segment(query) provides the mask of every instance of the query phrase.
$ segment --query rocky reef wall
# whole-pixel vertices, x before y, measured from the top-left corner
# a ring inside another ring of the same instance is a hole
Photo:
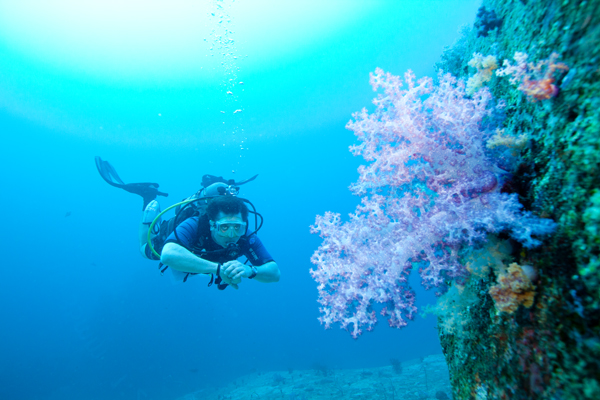
[[[462,283],[456,296],[462,296],[463,302],[452,302],[454,308],[440,318],[440,336],[450,371],[455,399],[600,399],[600,56],[600,2],[564,0],[484,0],[474,25],[463,29],[462,38],[445,51],[437,67],[458,77],[471,80],[469,90],[484,85],[490,88],[495,99],[505,101],[501,134],[513,139],[515,157],[507,169],[502,191],[518,194],[521,204],[538,216],[552,219],[559,224],[556,232],[539,247],[529,251],[513,241],[503,253],[491,244],[486,254],[501,252],[513,269],[500,272],[498,268],[480,268]],[[528,56],[520,71],[527,76],[518,82],[485,70],[492,67],[482,61],[487,56],[496,57],[498,70],[509,65],[514,67],[512,79],[519,75],[517,52]],[[455,315],[457,320],[452,327],[448,325],[448,314]],[[464,263],[477,265],[477,253]],[[479,61],[473,61],[475,52],[480,55]],[[523,284],[526,275],[531,285]]]

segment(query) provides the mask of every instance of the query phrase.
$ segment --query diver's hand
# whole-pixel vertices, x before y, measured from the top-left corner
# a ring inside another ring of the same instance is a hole
[[[223,283],[225,283],[237,290],[238,289],[239,289],[238,285],[241,281],[241,278],[234,280],[230,279],[221,269],[220,275],[219,275],[221,278]]]
[[[241,263],[235,259],[234,261],[230,261],[222,265],[222,274],[227,275],[228,278],[237,283],[239,283],[242,278],[246,278],[251,275],[252,271],[250,267]]]

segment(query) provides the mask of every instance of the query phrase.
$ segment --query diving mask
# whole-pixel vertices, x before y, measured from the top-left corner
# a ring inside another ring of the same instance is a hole
[[[228,237],[236,237],[241,236],[245,233],[246,227],[246,222],[226,221],[217,221],[213,223],[216,232],[219,236]]]

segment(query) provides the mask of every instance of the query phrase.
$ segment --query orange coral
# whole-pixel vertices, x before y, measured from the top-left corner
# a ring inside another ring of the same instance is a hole
[[[519,84],[518,90],[526,94],[529,101],[533,102],[550,99],[558,94],[558,88],[554,83],[555,81],[554,74],[556,70],[569,71],[568,65],[557,61],[559,54],[553,52],[548,59],[540,61],[536,64],[531,63],[527,63],[528,55],[517,51],[513,57],[517,65],[512,65],[508,60],[504,60],[504,68],[496,71],[496,76],[511,76],[510,80],[512,84]]]
[[[558,88],[554,84],[555,80],[552,76],[544,79],[536,80],[531,80],[526,77],[523,82],[519,88],[528,98],[531,102],[535,102],[539,100],[546,100],[552,98],[558,94]]]
[[[521,304],[528,308],[532,306],[535,293],[535,287],[519,265],[515,263],[511,263],[506,273],[501,273],[498,277],[498,284],[493,286],[489,289],[489,293],[495,301],[496,307],[500,312],[514,313]]]

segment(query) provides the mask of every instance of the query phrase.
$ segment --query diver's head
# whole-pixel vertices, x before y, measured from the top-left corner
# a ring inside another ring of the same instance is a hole
[[[231,196],[219,196],[210,200],[207,209],[207,214],[209,219],[211,235],[212,239],[218,244],[223,247],[227,247],[228,245],[237,243],[240,237],[246,233],[248,213],[248,210],[244,202],[239,198]]]

